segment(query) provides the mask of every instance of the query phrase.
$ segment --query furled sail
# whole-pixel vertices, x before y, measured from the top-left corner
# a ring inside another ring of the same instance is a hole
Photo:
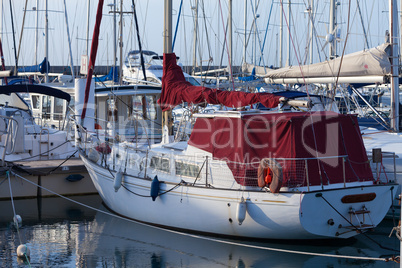
[[[237,91],[226,91],[199,86],[194,86],[185,80],[181,67],[178,66],[176,62],[176,57],[174,53],[167,54],[164,54],[163,63],[164,64],[163,68],[162,89],[161,96],[158,102],[164,112],[184,102],[196,104],[206,102],[210,104],[221,104],[228,107],[242,107],[256,103],[259,103],[268,108],[278,107],[280,97],[269,93],[249,93]]]
[[[290,66],[274,70],[267,68],[264,69],[256,68],[256,75],[265,77],[265,82],[270,83],[320,83],[333,82],[337,81],[343,83],[348,83],[369,82],[373,83],[380,82],[385,82],[384,77],[390,74],[391,66],[389,58],[391,45],[389,43],[385,43],[377,47],[345,55],[343,58],[339,57],[335,59],[309,65],[297,66]],[[250,70],[255,67],[245,63],[243,70]]]
[[[27,66],[19,68],[18,67],[18,72],[39,72],[43,74],[47,72],[49,72],[50,68],[50,64],[47,59],[46,56],[43,61],[40,64],[31,66]]]

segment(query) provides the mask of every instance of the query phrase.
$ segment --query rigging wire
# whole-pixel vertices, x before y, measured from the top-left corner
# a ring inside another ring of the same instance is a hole
[[[176,24],[174,36],[172,46],[172,51],[174,51],[174,48],[176,40],[178,28],[180,20],[182,9],[183,0],[181,0],[179,8],[178,16]]]
[[[139,30],[137,16],[136,7],[134,1],[135,0],[132,0],[132,2],[134,13],[135,27],[136,25],[137,39],[140,53],[140,57],[141,63],[144,79],[145,81],[147,80],[145,66],[143,52],[142,47]],[[121,70],[120,71],[121,73]]]

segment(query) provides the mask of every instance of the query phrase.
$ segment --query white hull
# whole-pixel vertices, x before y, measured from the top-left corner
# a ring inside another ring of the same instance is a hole
[[[161,181],[159,195],[154,202],[150,196],[152,180],[125,175],[123,179],[123,186],[116,193],[114,189],[114,179],[116,172],[102,167],[81,156],[86,166],[96,188],[107,206],[116,213],[132,219],[170,228],[219,235],[247,238],[270,239],[306,239],[329,238],[347,238],[358,234],[343,217],[347,218],[353,225],[364,228],[377,226],[385,216],[391,204],[391,192],[394,196],[396,192],[391,190],[396,185],[380,185],[358,184],[352,187],[305,192],[299,191],[275,194],[260,190],[229,190],[199,186],[183,185],[173,188],[178,184],[170,183],[163,183],[163,178],[158,178]],[[341,198],[347,195],[369,194],[374,192],[376,197],[373,201],[346,203],[341,203]],[[242,197],[246,200],[247,211],[245,221],[240,226],[236,217],[237,207]],[[361,211],[364,207],[371,213],[355,214],[348,213],[350,210]],[[359,222],[363,222],[363,226],[358,226]],[[160,194],[170,190],[165,194]],[[385,202],[380,200],[390,200]]]

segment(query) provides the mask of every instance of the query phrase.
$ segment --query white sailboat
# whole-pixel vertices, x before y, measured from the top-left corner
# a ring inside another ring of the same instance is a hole
[[[68,195],[87,194],[97,193],[82,162],[78,157],[77,149],[71,133],[39,124],[32,111],[28,105],[18,93],[26,93],[41,94],[44,98],[53,97],[70,103],[70,95],[60,90],[40,85],[11,85],[0,87],[0,158],[1,164],[0,171],[3,175],[0,185],[0,199],[41,197],[42,196],[52,196],[58,194]]]
[[[396,193],[396,183],[377,183],[372,175],[355,116],[326,112],[293,112],[290,107],[299,105],[310,106],[305,102],[297,103],[266,93],[231,92],[193,86],[186,81],[181,69],[176,63],[176,57],[171,51],[171,41],[165,40],[164,71],[161,96],[158,102],[164,112],[183,102],[192,103],[207,102],[213,104],[242,108],[254,103],[260,103],[271,110],[267,111],[219,111],[214,113],[199,115],[188,141],[169,142],[168,132],[164,133],[166,138],[158,144],[124,142],[111,144],[99,144],[95,137],[88,137],[82,132],[82,142],[80,154],[102,199],[109,209],[123,216],[163,227],[223,236],[264,239],[302,239],[347,238],[377,226],[385,216]],[[171,1],[165,1],[165,12],[171,11]],[[167,23],[166,36],[170,36],[171,30]]]
[[[143,70],[140,59],[140,55],[141,51],[137,50],[133,50],[128,53],[125,61],[123,67],[122,65],[123,80],[128,83],[133,84],[145,84],[156,85],[160,86],[162,82],[163,69],[161,64],[162,58],[155,52],[146,50],[142,51],[144,57],[145,65],[144,63],[145,73]],[[198,81],[188,74],[184,72],[184,75],[187,81],[194,85],[201,85]],[[144,72],[145,74],[146,77],[144,77]]]

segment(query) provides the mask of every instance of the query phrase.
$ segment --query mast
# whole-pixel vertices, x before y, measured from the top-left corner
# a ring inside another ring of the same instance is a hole
[[[283,51],[282,47],[283,41],[283,8],[283,4],[281,1],[280,16],[280,26],[279,49],[279,67],[282,68],[283,66]]]
[[[232,0],[228,0],[228,6],[229,4],[228,11],[229,15],[228,22],[229,24],[228,29],[228,33],[229,51],[229,82],[231,82],[233,81],[232,72],[233,59],[232,54]]]
[[[86,40],[86,54],[88,58],[89,55],[89,25],[90,21],[89,23],[90,17],[90,0],[87,0],[87,23]]]
[[[331,0],[330,3],[330,12],[329,31],[327,40],[329,44],[329,55],[330,59],[334,59],[336,55],[336,43],[333,34],[335,34],[336,15],[335,14],[335,0]]]
[[[164,0],[164,22],[163,37],[164,35],[163,44],[163,53],[172,53],[172,0]],[[162,122],[162,132],[163,130],[162,141],[164,143],[169,143],[169,136],[173,136],[173,128],[171,120],[172,113],[170,109],[169,111],[163,111]],[[162,87],[163,89],[163,84]]]
[[[247,36],[247,0],[244,0],[244,40],[243,57],[243,63],[246,63],[246,52],[247,46],[246,48]]]
[[[71,46],[71,41],[69,31],[68,19],[67,15],[66,0],[64,0],[64,6],[65,20],[67,33],[69,49],[70,63],[71,72],[73,81],[75,80],[74,68],[73,59],[72,51]]]
[[[19,43],[17,57],[18,59],[20,55],[20,52],[22,40],[23,35],[24,31],[25,18],[26,16],[27,6],[28,0],[26,0],[24,9],[24,13],[22,23]]]
[[[196,67],[196,60],[197,52],[196,54],[197,44],[197,36],[198,30],[197,32],[198,26],[198,0],[196,0],[196,5],[194,8],[194,25],[193,42],[193,65],[192,74],[194,75]]]
[[[16,75],[18,71],[18,60],[16,46],[15,38],[14,21],[13,15],[12,6],[11,0],[9,2],[10,13],[11,17],[12,30],[13,42],[14,49],[15,65],[14,74]]]
[[[45,83],[49,82],[48,69],[48,0],[46,0],[45,3],[45,60],[45,71],[46,69],[45,76]]]
[[[389,20],[391,51],[391,102],[391,129],[396,132],[399,132],[399,87],[398,54],[398,39],[397,35],[398,31],[397,26],[398,28],[397,15],[397,5],[396,0],[389,0],[390,15]]]
[[[36,4],[35,19],[35,26],[36,24],[35,29],[35,63],[33,64],[37,65],[38,64],[37,61],[38,42],[38,14],[39,0],[36,0]]]
[[[314,63],[313,62],[313,42],[314,34],[313,36],[314,26],[314,0],[311,0],[310,3],[310,8],[309,12],[310,20],[310,45],[309,49],[310,53],[310,64]]]
[[[119,83],[121,86],[122,82],[122,71],[123,57],[122,53],[123,47],[123,0],[120,0],[120,22],[119,29],[120,33],[119,42],[120,56],[120,60],[119,71],[120,69],[119,78]]]
[[[117,55],[116,56],[117,51],[116,44],[116,7],[116,0],[113,0],[113,36],[112,41],[113,39],[113,82],[112,82],[114,86],[114,79],[116,76],[116,67],[117,63],[116,59]]]
[[[287,59],[286,66],[290,66],[291,48],[291,41],[290,37],[291,27],[291,18],[290,20],[291,12],[291,0],[288,0],[288,33],[288,41],[287,46],[288,44],[287,51]]]

